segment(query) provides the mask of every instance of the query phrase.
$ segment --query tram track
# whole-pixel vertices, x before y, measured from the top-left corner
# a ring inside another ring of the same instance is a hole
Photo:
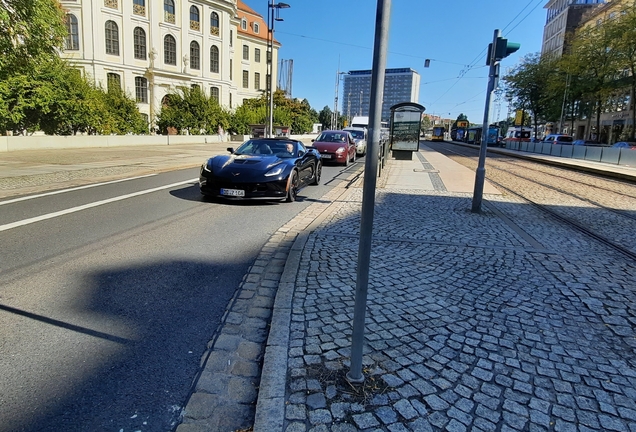
[[[487,177],[489,182],[509,194],[531,204],[536,208],[574,229],[636,261],[636,250],[633,245],[633,221],[636,220],[636,209],[626,209],[614,208],[590,198],[591,191],[597,189],[606,194],[615,191],[607,187],[587,184],[580,180],[573,180],[565,176],[556,176],[539,168],[529,168],[525,165],[503,160],[514,157],[507,155],[490,157],[487,171],[492,170],[496,173]],[[467,148],[451,149],[447,146],[430,145],[436,150],[472,169],[476,168],[478,150]],[[582,193],[575,193],[572,188],[554,186],[553,182],[555,177],[576,184],[575,188],[585,186]],[[572,216],[575,211],[581,207],[594,213],[598,217],[594,221],[586,220],[580,215]],[[559,206],[564,209],[560,212],[551,208],[555,204],[547,204],[536,197],[544,193],[543,201],[548,201],[571,204]],[[526,169],[541,175],[533,177],[519,173],[519,169]],[[629,192],[620,194],[623,199],[636,197],[636,187],[633,195]],[[573,205],[577,202],[585,203],[588,207]],[[607,217],[599,217],[598,212],[606,212]],[[511,164],[517,167],[513,170],[509,169]],[[607,220],[616,224],[602,223]],[[617,184],[616,180],[607,180]],[[621,231],[632,235],[622,234]],[[532,187],[523,186],[528,184]]]

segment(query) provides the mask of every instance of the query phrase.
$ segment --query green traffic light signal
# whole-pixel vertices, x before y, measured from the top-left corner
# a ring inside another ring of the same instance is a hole
[[[520,44],[516,43],[508,42],[508,40],[502,37],[498,37],[496,43],[494,55],[494,61],[499,61],[520,49]],[[488,47],[487,60],[486,64],[489,65],[491,64],[492,54],[492,42]]]
[[[495,50],[495,60],[497,61],[502,59],[519,50],[521,44],[517,43],[508,42],[506,38],[498,37],[497,42]]]

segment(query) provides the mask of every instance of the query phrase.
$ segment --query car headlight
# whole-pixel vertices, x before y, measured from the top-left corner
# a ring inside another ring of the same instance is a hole
[[[341,147],[337,149],[336,152],[337,153],[342,153],[346,150],[345,149],[344,147]]]
[[[268,177],[273,176],[277,176],[281,174],[284,170],[284,166],[282,165],[277,165],[264,174],[264,176]]]

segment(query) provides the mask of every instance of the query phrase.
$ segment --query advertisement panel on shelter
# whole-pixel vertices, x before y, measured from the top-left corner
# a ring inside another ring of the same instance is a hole
[[[421,126],[421,111],[404,111],[400,112],[396,111],[393,116],[391,150],[419,151],[419,138]]]

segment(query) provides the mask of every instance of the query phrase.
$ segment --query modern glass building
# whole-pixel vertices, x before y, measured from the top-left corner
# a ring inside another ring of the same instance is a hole
[[[382,106],[382,120],[387,122],[390,118],[390,107],[398,103],[405,102],[413,102],[418,103],[420,86],[420,76],[415,70],[408,68],[396,68],[392,69],[386,69],[385,73],[384,90],[384,98]],[[341,113],[349,118],[356,116],[368,116],[369,114],[371,83],[372,70],[355,70],[347,72],[344,76],[343,95],[342,101]]]
[[[606,2],[606,0],[549,0],[547,4],[544,6],[547,11],[547,17],[544,29],[542,48],[542,55],[548,55],[560,58],[567,49],[567,36],[571,35],[584,19],[584,14],[592,8]]]

